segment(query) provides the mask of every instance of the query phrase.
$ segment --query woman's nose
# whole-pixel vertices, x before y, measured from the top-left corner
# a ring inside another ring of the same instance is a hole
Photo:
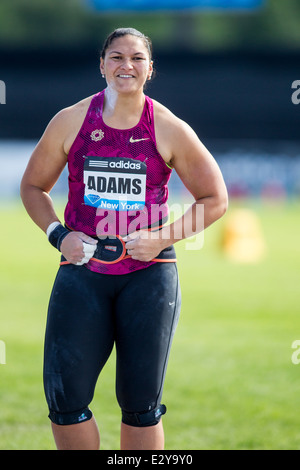
[[[131,59],[128,58],[128,59],[125,58],[122,62],[121,67],[124,69],[126,69],[130,70],[134,67],[133,66]]]

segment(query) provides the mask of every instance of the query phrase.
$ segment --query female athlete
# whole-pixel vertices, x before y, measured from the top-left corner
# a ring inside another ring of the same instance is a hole
[[[99,375],[115,344],[116,350],[116,395],[121,411],[121,450],[164,449],[164,434],[161,417],[167,411],[161,400],[169,353],[180,310],[180,295],[174,243],[194,235],[196,230],[204,229],[222,216],[227,209],[227,191],[218,165],[190,127],[162,105],[144,94],[144,86],[153,73],[151,40],[133,28],[120,28],[110,34],[104,45],[100,60],[100,70],[108,85],[104,90],[60,111],[50,122],[32,154],[21,183],[21,196],[27,212],[36,224],[46,233],[51,244],[61,252],[61,261],[50,298],[45,338],[44,365],[44,387],[54,437],[57,449],[98,449],[100,445],[98,426],[89,407]],[[185,213],[171,224],[165,225],[167,214],[168,182],[173,168],[194,198],[194,202]],[[62,226],[49,194],[67,163],[69,174],[69,193]],[[196,219],[199,206],[204,207],[204,223],[200,229]]]

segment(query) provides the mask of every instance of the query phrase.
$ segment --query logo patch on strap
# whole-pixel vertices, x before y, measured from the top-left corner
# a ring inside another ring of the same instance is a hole
[[[97,129],[93,131],[90,136],[93,141],[98,141],[102,140],[104,136],[104,132],[100,129]]]

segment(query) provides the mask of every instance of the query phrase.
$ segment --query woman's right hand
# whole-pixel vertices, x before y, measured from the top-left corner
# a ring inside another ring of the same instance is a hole
[[[90,237],[82,232],[70,232],[63,240],[61,244],[60,250],[62,254],[66,259],[66,260],[72,264],[78,265],[82,265],[88,262],[93,255],[96,249],[97,245],[97,240]]]

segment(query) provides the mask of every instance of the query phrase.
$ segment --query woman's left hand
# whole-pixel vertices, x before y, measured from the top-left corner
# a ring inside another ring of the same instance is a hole
[[[140,230],[130,234],[123,238],[126,244],[125,245],[127,252],[133,259],[145,262],[151,261],[153,259],[162,251],[163,247],[159,236],[159,232],[153,232],[146,230]]]

